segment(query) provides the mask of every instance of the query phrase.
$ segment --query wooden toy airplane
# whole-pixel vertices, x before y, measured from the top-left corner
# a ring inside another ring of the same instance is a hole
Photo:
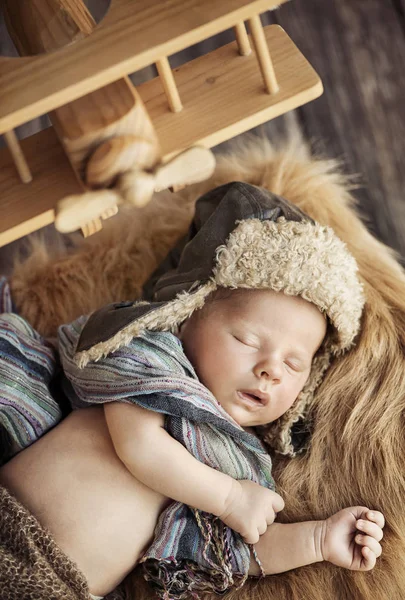
[[[320,79],[283,30],[275,24],[262,28],[260,13],[280,5],[284,0],[111,0],[109,11],[100,25],[96,25],[83,0],[0,0],[9,33],[19,53],[19,58],[0,57],[0,134],[4,135],[8,148],[0,153],[0,246],[53,222],[60,232],[69,232],[80,228],[87,235],[101,229],[101,220],[116,213],[119,205],[125,203],[143,207],[157,190],[181,186],[208,178],[213,172],[215,162],[211,147],[315,98],[323,92]],[[228,28],[234,28],[236,41],[172,70],[168,59],[170,55]],[[44,113],[49,113],[53,127],[19,142],[14,132],[17,126]],[[155,63],[160,76],[135,88],[127,75]]]

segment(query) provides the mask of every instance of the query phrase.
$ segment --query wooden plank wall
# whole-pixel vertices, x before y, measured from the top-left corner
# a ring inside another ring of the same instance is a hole
[[[395,249],[405,259],[405,65],[405,0],[305,0],[298,0],[283,6],[275,15],[277,20],[289,33],[318,72],[324,82],[325,92],[322,97],[298,110],[300,122],[307,136],[319,140],[321,148],[329,155],[343,158],[349,172],[358,173],[364,186],[355,192],[362,211],[371,228],[378,238]]]
[[[280,139],[291,126],[300,127],[307,138],[314,142],[315,147],[325,155],[342,159],[347,172],[358,174],[361,187],[355,191],[362,214],[369,227],[378,238],[396,250],[405,264],[405,14],[405,0],[293,0],[276,11],[262,16],[265,24],[276,22],[283,26],[320,75],[324,83],[325,93],[321,98],[289,114],[269,122],[257,129],[274,140]],[[232,32],[224,32],[171,58],[173,67],[232,40]],[[0,272],[10,261],[10,257],[18,243],[0,250]],[[23,135],[32,132],[43,124],[39,121],[24,128]]]

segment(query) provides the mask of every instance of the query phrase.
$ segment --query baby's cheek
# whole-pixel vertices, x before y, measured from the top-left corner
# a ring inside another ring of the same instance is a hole
[[[211,389],[212,387],[219,391],[231,386],[235,383],[235,374],[239,372],[239,367],[237,362],[224,353],[219,353],[212,356],[209,361],[205,364],[205,378],[209,383],[208,387]]]
[[[297,398],[302,390],[303,386],[304,385],[300,383],[298,384],[296,383],[291,385],[285,390],[284,401],[284,411],[282,412],[286,412],[295,402]]]
[[[289,390],[289,394],[293,399],[293,403],[298,396],[304,388],[307,382],[309,377],[309,373],[304,372],[306,373],[300,374],[290,381]]]
[[[213,353],[205,358],[207,359],[202,363],[200,363],[198,371],[199,377],[202,382],[211,392],[215,393],[216,390],[221,387],[222,381],[225,379],[228,366],[217,353]]]

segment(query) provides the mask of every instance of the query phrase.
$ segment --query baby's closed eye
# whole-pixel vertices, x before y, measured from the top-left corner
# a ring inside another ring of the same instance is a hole
[[[233,334],[234,339],[245,346],[255,349],[258,349],[260,346],[257,340],[251,339],[245,336],[244,336],[237,334]]]
[[[285,366],[291,371],[298,373],[301,373],[305,371],[309,368],[307,365],[300,361],[292,359],[288,359],[284,361]]]

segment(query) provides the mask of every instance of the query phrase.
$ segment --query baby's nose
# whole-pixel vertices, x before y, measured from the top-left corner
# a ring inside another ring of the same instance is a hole
[[[266,360],[268,361],[263,361],[257,365],[256,370],[256,375],[261,379],[265,379],[276,383],[281,381],[282,377],[282,365],[277,362],[279,361],[274,361]]]

